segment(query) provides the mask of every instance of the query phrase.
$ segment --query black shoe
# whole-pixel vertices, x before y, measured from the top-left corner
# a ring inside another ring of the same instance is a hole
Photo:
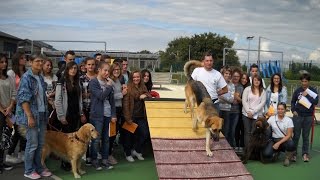
[[[3,164],[3,169],[7,171],[14,169],[13,168],[13,166],[5,164]]]
[[[87,158],[89,159],[86,159],[86,163],[85,161],[86,166],[91,166],[92,164],[91,159]]]

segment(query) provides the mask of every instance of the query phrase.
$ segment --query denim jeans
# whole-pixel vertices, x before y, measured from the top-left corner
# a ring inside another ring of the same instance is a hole
[[[247,147],[249,142],[249,140],[251,136],[253,131],[254,131],[255,125],[256,120],[255,119],[251,119],[244,115],[242,115],[242,118],[244,126],[244,143],[245,147]]]
[[[109,151],[109,125],[111,118],[112,117],[104,117],[104,119],[103,121],[91,120],[91,122],[98,132],[99,132],[100,136],[98,136],[98,138],[92,140],[91,147],[91,156],[92,160],[96,160],[97,158],[97,153],[100,152],[101,152],[102,159],[108,159]],[[101,143],[101,151],[100,148],[100,141]]]
[[[224,117],[224,122],[223,129],[226,140],[227,140],[231,147],[235,147],[236,146],[235,141],[235,131],[239,118],[239,113],[233,112],[219,111],[222,112],[224,113],[222,114],[227,114],[226,119],[224,115],[223,119]]]
[[[282,143],[279,147],[278,150],[274,150],[273,147],[273,145],[281,140],[283,138],[273,138],[273,139],[269,141],[267,145],[263,151],[263,157],[266,159],[272,159],[274,152],[281,152],[279,151],[286,152],[286,151],[290,152],[294,151],[294,143],[292,139],[287,140],[287,141]]]
[[[25,167],[25,174],[30,174],[34,172],[41,173],[44,169],[44,168],[41,163],[41,156],[44,143],[44,138],[46,130],[47,124],[47,120],[44,113],[39,112],[39,119],[37,120],[35,119],[36,123],[36,127],[32,128],[26,127],[26,137],[27,143],[26,141],[25,158],[25,163],[24,161]]]
[[[302,155],[305,154],[309,154],[309,137],[312,123],[313,117],[311,116],[304,117],[298,116],[293,116],[294,132],[293,141],[294,141],[296,152],[298,146],[301,133],[302,130],[302,151]]]

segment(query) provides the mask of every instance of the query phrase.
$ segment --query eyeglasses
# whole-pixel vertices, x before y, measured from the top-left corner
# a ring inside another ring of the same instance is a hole
[[[120,71],[120,69],[112,69],[115,71]]]

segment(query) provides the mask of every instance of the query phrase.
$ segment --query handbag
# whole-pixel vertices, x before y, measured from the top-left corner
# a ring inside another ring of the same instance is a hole
[[[6,150],[10,148],[12,144],[12,131],[8,126],[4,126],[3,129],[0,141],[0,149],[2,150]]]

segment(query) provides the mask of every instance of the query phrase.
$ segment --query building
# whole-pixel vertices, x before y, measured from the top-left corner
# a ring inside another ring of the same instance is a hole
[[[0,52],[8,55],[8,57],[11,57],[17,50],[18,44],[22,39],[19,38],[11,35],[4,32],[0,31]]]

